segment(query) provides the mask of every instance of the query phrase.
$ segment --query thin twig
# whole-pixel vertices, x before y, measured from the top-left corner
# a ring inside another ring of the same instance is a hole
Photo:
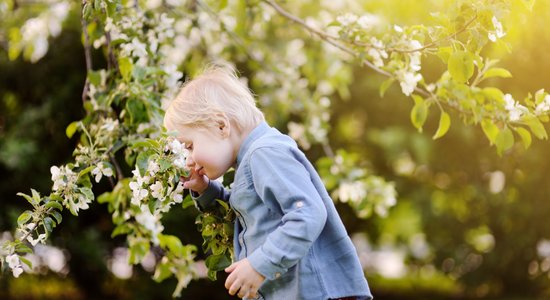
[[[84,50],[86,66],[87,75],[89,74],[92,69],[92,63],[91,52],[90,41],[87,29],[87,23],[86,19],[82,14],[81,18],[81,22],[82,30],[84,37]],[[86,78],[82,94],[82,101],[83,103],[87,100],[86,99],[89,89],[89,83],[88,76],[86,76]],[[86,4],[86,0],[83,0],[82,5]]]
[[[383,50],[388,52],[409,53],[419,52],[433,47],[447,40],[454,38],[466,30],[467,30],[470,25],[477,19],[477,14],[469,21],[459,30],[451,34],[431,42],[419,48],[413,49],[408,49],[388,48],[376,46],[369,43],[363,43],[354,41],[350,41],[351,44],[358,46],[373,48],[379,50]]]
[[[310,26],[303,20],[291,14],[279,6],[278,4],[271,0],[262,0],[265,2],[276,10],[280,14],[290,20],[300,25],[309,31],[316,35],[323,40],[349,54],[357,58],[360,58],[360,55],[353,50],[339,43],[335,42],[333,37],[326,33]],[[388,72],[377,67],[372,63],[365,59],[361,59],[361,63],[365,64],[367,66],[371,69],[378,73],[388,77],[394,77],[394,75]],[[415,91],[420,94],[424,96],[429,96],[429,93],[421,88],[415,87]]]

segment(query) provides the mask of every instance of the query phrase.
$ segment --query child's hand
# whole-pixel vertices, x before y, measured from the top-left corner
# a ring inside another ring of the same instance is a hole
[[[180,181],[184,183],[183,184],[184,188],[189,189],[199,194],[202,194],[207,188],[209,184],[209,180],[207,176],[202,173],[201,170],[195,170],[193,167],[188,177],[181,176]]]
[[[256,298],[258,290],[265,278],[252,267],[249,261],[245,257],[245,259],[235,262],[225,269],[226,272],[231,274],[226,278],[225,286],[231,296],[238,292],[238,297],[243,298]]]

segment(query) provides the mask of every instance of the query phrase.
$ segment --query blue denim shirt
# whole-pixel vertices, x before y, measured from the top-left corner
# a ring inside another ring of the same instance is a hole
[[[195,199],[200,210],[215,204],[215,199],[221,199],[229,202],[236,214],[234,247],[237,260],[248,258],[253,268],[267,278],[259,289],[260,296],[267,300],[292,299],[310,299],[314,300],[354,296],[372,297],[355,249],[350,239],[333,203],[316,171],[291,138],[281,133],[264,122],[255,128],[243,142],[238,152],[235,178],[231,191],[227,190],[218,181],[211,181],[206,191]]]

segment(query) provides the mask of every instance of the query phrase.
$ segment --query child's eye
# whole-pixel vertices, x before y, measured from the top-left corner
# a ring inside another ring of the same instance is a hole
[[[185,144],[185,148],[190,151],[193,150],[193,144],[191,143],[187,144]]]

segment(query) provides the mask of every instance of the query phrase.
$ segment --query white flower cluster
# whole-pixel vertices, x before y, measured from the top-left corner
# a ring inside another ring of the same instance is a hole
[[[494,29],[493,31],[489,31],[488,33],[488,37],[492,42],[496,42],[499,39],[505,36],[506,34],[503,29],[503,27],[500,21],[494,16],[493,15],[492,22]]]
[[[538,114],[545,114],[549,112],[550,112],[550,95],[546,95],[543,100],[543,101],[536,105],[535,112]]]
[[[78,174],[74,173],[68,166],[63,166],[60,168],[56,166],[52,166],[50,169],[52,175],[51,178],[54,183],[52,189],[54,192],[63,198],[63,204],[70,209],[70,211],[76,214],[81,209],[85,210],[89,208],[89,204],[92,199],[81,193],[82,189],[79,189],[76,183],[78,179]]]
[[[73,191],[76,187],[76,182],[78,179],[78,175],[71,170],[68,166],[61,166],[61,168],[53,165],[50,169],[51,175],[51,179],[53,182],[52,192],[57,192],[61,194],[67,194]]]
[[[165,229],[160,222],[161,215],[169,210],[171,205],[183,202],[183,183],[178,181],[173,187],[171,176],[174,176],[173,171],[167,170],[161,171],[161,160],[165,160],[177,168],[181,169],[185,169],[185,160],[189,151],[180,143],[175,139],[171,138],[166,143],[162,150],[167,155],[161,156],[151,156],[146,169],[142,176],[137,165],[133,172],[133,180],[128,184],[132,191],[131,204],[135,206],[139,207],[139,212],[135,216],[136,221],[149,231],[155,244],[159,244],[158,235]],[[152,212],[148,201],[158,200],[159,205],[155,205]]]
[[[100,180],[101,180],[102,176],[110,177],[113,176],[113,172],[111,168],[107,167],[106,167],[104,163],[99,163],[91,172],[97,184]]]
[[[57,37],[61,31],[61,24],[66,19],[70,6],[70,1],[57,1],[52,3],[47,10],[43,12],[37,17],[28,19],[21,28],[21,34],[22,38],[21,43],[23,47],[32,47],[32,53],[30,57],[31,62],[35,62],[42,58],[47,52],[49,45],[48,40],[49,36]]]
[[[380,68],[384,66],[384,62],[383,59],[387,59],[388,57],[388,53],[384,50],[384,46],[383,42],[379,40],[372,36],[370,42],[372,46],[367,52],[367,53],[371,58],[373,60],[373,64],[377,67]]]
[[[505,109],[508,111],[509,115],[509,120],[512,121],[516,121],[520,120],[521,116],[524,114],[528,112],[528,108],[524,106],[515,101],[511,94],[505,94],[504,97],[505,105]]]
[[[176,166],[182,170],[186,168],[185,163],[186,163],[186,159],[188,155],[188,151],[184,146],[184,145],[177,140],[173,138],[167,145],[164,150],[169,151],[175,155],[174,164]]]
[[[367,30],[371,29],[377,25],[381,23],[380,17],[378,16],[366,13],[361,16],[360,17],[354,14],[350,13],[346,13],[337,17],[336,19],[341,25],[345,27],[350,26],[356,24],[362,29],[366,29]]]
[[[152,233],[151,234],[152,240],[155,245],[159,244],[158,234],[162,233],[164,229],[163,225],[160,222],[160,214],[152,214],[148,206],[144,205],[140,207],[142,212],[136,215],[136,221]]]
[[[36,239],[33,237],[33,233],[35,230],[37,226],[35,223],[27,223],[24,228],[20,228],[18,229],[21,235],[23,236],[27,236],[27,240],[32,246],[36,246],[39,242],[44,243],[46,238],[46,234],[45,233],[39,234],[37,238]]]
[[[397,71],[397,79],[399,80],[402,91],[405,95],[410,96],[414,91],[419,81],[423,79],[422,75],[418,72],[421,70],[421,51],[414,51],[407,54],[408,61],[407,65],[402,69]],[[406,50],[416,50],[421,48],[422,46],[420,42],[414,39],[407,42]]]
[[[359,202],[366,198],[367,194],[366,186],[364,182],[360,181],[355,181],[353,182],[345,182],[341,183],[337,191],[338,198],[341,202],[345,203],[349,201],[354,202]]]
[[[6,263],[7,261],[9,267],[12,271],[13,277],[17,278],[23,273],[23,269],[19,256],[16,254],[11,254],[6,257]]]

